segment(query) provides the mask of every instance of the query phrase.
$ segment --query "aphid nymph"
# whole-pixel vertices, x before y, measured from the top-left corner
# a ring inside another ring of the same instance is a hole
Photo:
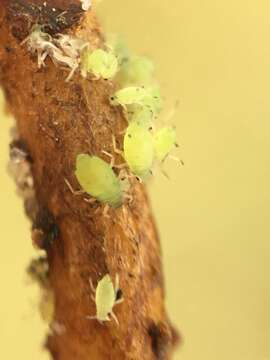
[[[165,159],[169,154],[173,148],[173,147],[177,146],[176,139],[176,132],[174,127],[170,126],[161,129],[155,133],[154,138],[154,143],[155,155],[156,159],[160,162],[164,161]]]
[[[120,179],[117,176],[109,164],[100,158],[96,156],[91,156],[87,154],[78,154],[76,162],[76,169],[75,174],[77,179],[81,186],[84,191],[95,198],[99,201],[103,203],[108,204],[115,208],[119,207],[122,203],[123,197],[123,193]]]
[[[131,122],[128,127],[125,134],[124,139],[124,157],[129,167],[133,174],[144,180],[150,175],[153,162],[154,158],[154,151],[153,136],[147,127],[141,125],[136,122]]]
[[[89,73],[93,74],[97,79],[101,78],[106,79],[110,79],[114,77],[118,70],[118,62],[116,57],[113,52],[109,51],[105,51],[101,49],[97,49],[93,51],[87,50],[82,54],[81,62],[82,74],[85,78],[88,72]]]
[[[88,319],[96,319],[102,323],[106,321],[110,321],[110,315],[115,320],[118,325],[118,320],[116,316],[113,312],[113,307],[117,304],[121,303],[123,300],[123,298],[117,299],[119,291],[119,280],[118,275],[116,275],[115,286],[114,286],[109,274],[106,274],[98,283],[96,289],[92,289],[95,293],[94,299],[96,306],[96,316],[87,316]],[[93,288],[91,281],[90,282],[91,287]]]

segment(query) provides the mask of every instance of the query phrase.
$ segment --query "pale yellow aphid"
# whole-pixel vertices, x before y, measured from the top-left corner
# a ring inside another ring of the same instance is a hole
[[[112,51],[105,51],[101,49],[98,49],[93,51],[87,50],[83,53],[81,61],[82,75],[85,76],[89,73],[93,74],[97,79],[101,78],[105,79],[109,79],[113,78],[116,74],[118,70],[118,62],[116,57]]]
[[[123,298],[117,300],[117,296],[119,289],[119,280],[118,275],[116,275],[115,286],[114,286],[109,274],[106,274],[98,283],[96,289],[93,289],[95,293],[95,298],[94,298],[96,306],[96,316],[87,316],[88,319],[96,319],[102,323],[106,321],[111,321],[110,317],[111,315],[118,325],[118,321],[113,311],[113,307],[117,304],[121,303],[123,300]],[[91,281],[90,283],[91,287],[93,287]]]
[[[169,154],[175,146],[177,146],[176,136],[176,132],[174,127],[169,126],[161,129],[154,134],[154,140],[155,158],[160,162],[164,161]]]
[[[123,192],[122,185],[120,180],[114,172],[111,166],[106,162],[100,158],[96,156],[91,156],[87,154],[78,154],[76,162],[76,169],[75,174],[77,179],[81,186],[84,191],[95,198],[102,203],[107,204],[115,208],[121,206],[123,199]]]
[[[133,174],[139,177],[144,181],[151,173],[151,169],[153,164],[154,156],[154,149],[153,136],[150,130],[146,126],[142,126],[136,122],[131,122],[128,127],[125,134],[124,139],[124,158]]]
[[[108,34],[107,37],[107,44],[108,48],[112,49],[118,60],[118,63],[120,67],[120,71],[123,64],[127,62],[130,57],[130,52],[124,40],[120,35],[112,34]]]
[[[154,66],[152,62],[148,58],[141,56],[130,56],[122,65],[118,76],[118,80],[120,84],[125,85],[149,85],[153,78]]]
[[[162,99],[160,95],[159,89],[156,87],[132,86],[129,86],[117,91],[114,95],[110,97],[111,104],[114,106],[121,105],[124,109],[128,109],[131,106],[136,108],[136,111],[142,108],[146,108],[150,110],[153,116],[154,116],[161,111],[163,104]]]
[[[120,105],[124,107],[124,108],[128,105],[143,105],[143,101],[147,95],[147,91],[144,87],[138,86],[129,86],[131,87],[126,87],[122,89],[117,91],[110,99],[112,105]]]

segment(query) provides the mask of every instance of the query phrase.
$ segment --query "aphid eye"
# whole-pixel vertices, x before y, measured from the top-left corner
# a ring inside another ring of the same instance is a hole
[[[130,134],[128,134],[128,137],[131,138],[133,136]]]

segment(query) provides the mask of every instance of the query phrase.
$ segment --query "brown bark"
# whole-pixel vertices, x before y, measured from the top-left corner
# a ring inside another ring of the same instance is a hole
[[[46,67],[38,69],[36,56],[31,55],[25,46],[19,44],[28,35],[32,25],[37,22],[45,25],[50,33],[68,32],[87,39],[92,43],[102,45],[102,34],[92,10],[87,15],[81,10],[79,1],[53,0],[47,2],[46,10],[41,6],[45,1],[13,0],[0,3],[0,80],[5,92],[10,109],[16,117],[20,138],[27,147],[32,160],[32,170],[39,207],[39,220],[38,225],[43,233],[43,244],[48,254],[50,283],[55,295],[55,321],[65,327],[66,331],[49,337],[47,345],[55,360],[124,359],[141,360],[170,359],[176,335],[168,320],[164,307],[164,293],[159,241],[144,186],[132,179],[131,193],[134,201],[116,209],[110,209],[108,217],[104,216],[102,205],[86,203],[81,196],[73,196],[63,180],[68,179],[75,188],[79,188],[74,176],[74,163],[78,153],[87,152],[103,157],[102,150],[113,152],[111,138],[115,134],[119,148],[123,141],[121,133],[126,126],[121,110],[110,106],[108,99],[114,90],[114,83],[105,80],[93,81],[84,79],[76,73],[70,82],[65,82],[66,70],[46,59]],[[95,304],[91,298],[90,277],[94,284],[108,272],[113,279],[118,273],[124,301],[114,309],[120,323],[118,327],[113,320],[102,325],[95,320],[87,320],[86,315],[95,315]],[[58,14],[65,12],[60,23],[56,21],[52,13],[53,6]]]

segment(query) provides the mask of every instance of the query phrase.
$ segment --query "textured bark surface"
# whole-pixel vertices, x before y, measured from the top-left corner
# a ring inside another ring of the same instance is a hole
[[[9,107],[16,118],[21,140],[27,145],[32,161],[32,169],[37,197],[42,218],[43,232],[53,232],[43,244],[48,253],[50,283],[55,295],[55,321],[65,327],[65,333],[50,335],[47,344],[55,360],[97,360],[102,359],[163,360],[170,359],[176,336],[168,320],[164,307],[164,294],[160,247],[158,237],[144,186],[133,180],[131,188],[132,204],[126,203],[118,209],[110,209],[107,218],[103,213],[103,206],[97,203],[93,204],[86,203],[82,196],[74,196],[65,184],[65,178],[78,190],[78,185],[74,176],[74,165],[77,154],[86,152],[98,155],[108,161],[102,150],[113,153],[111,135],[115,134],[119,149],[123,140],[120,134],[126,126],[121,110],[110,106],[108,99],[114,90],[114,83],[105,80],[93,81],[84,79],[77,73],[69,82],[65,82],[67,71],[46,59],[46,67],[38,69],[36,56],[31,54],[21,42],[28,34],[33,24],[37,22],[45,24],[51,33],[68,32],[88,40],[93,44],[102,45],[102,36],[100,28],[93,13],[84,14],[81,10],[79,1],[47,1],[46,10],[41,6],[45,1],[19,1],[0,2],[0,80],[5,92]],[[114,279],[118,273],[124,302],[114,308],[119,321],[119,326],[113,321],[101,324],[94,320],[87,320],[86,315],[95,315],[95,305],[91,297],[92,291],[89,285],[89,277],[95,284],[107,272]],[[59,14],[66,11],[60,25],[51,15],[53,6]]]

